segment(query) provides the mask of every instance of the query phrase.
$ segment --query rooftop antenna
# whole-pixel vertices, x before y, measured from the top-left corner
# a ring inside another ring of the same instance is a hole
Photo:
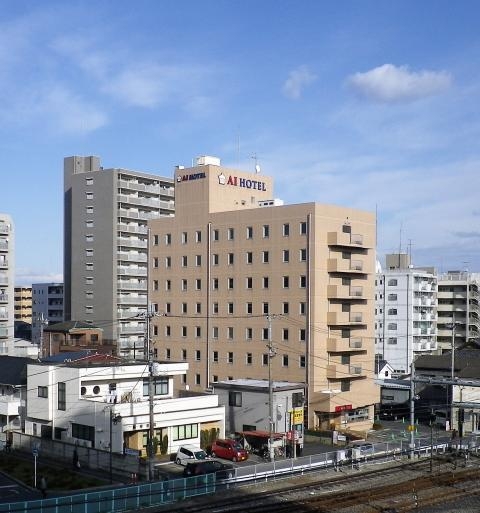
[[[403,223],[400,224],[399,239],[399,244],[398,261],[398,265],[399,269],[401,267],[401,263],[400,261],[401,257],[402,245],[402,231]]]
[[[407,239],[409,240],[408,245],[409,250],[408,250],[410,266],[411,265],[413,264],[412,259],[412,239]]]
[[[255,171],[256,173],[260,173],[261,169],[259,164],[258,163],[258,157],[256,153],[250,157],[255,161]]]

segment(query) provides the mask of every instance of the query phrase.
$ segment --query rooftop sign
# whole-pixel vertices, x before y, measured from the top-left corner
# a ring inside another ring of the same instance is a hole
[[[222,172],[218,177],[219,185],[230,185],[250,189],[258,190],[262,191],[266,191],[266,183],[261,181],[248,179],[244,178],[240,178],[236,176],[231,175],[227,178]]]

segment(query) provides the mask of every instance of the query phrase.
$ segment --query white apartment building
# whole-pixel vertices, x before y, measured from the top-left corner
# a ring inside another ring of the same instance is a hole
[[[97,354],[67,363],[40,363],[28,365],[27,376],[27,415],[25,425],[25,433],[36,436],[50,438],[86,447],[108,450],[112,440],[112,452],[123,453],[125,449],[137,450],[139,454],[145,456],[150,426],[149,391],[149,372],[148,363],[126,363],[118,358]],[[168,439],[167,453],[174,453],[179,445],[188,444],[200,445],[201,432],[217,429],[220,437],[224,437],[225,409],[219,405],[217,395],[210,394],[181,397],[173,392],[173,376],[184,375],[188,369],[188,363],[158,363],[154,363],[154,404],[154,433],[158,440]]]
[[[14,226],[10,215],[0,213],[0,355],[8,355],[12,348],[14,333],[14,266],[15,262],[14,241]]]
[[[480,274],[456,271],[451,271],[439,276],[438,283],[438,343],[440,351],[450,351],[452,346],[452,339],[455,338],[456,347],[464,346],[480,338],[480,308],[479,304],[480,298]]]
[[[143,360],[144,354],[145,324],[144,317],[147,305],[147,257],[148,249],[147,220],[172,215],[174,211],[174,188],[172,179],[136,171],[115,168],[105,169],[100,165],[100,158],[93,156],[74,156],[65,158],[64,165],[64,271],[65,293],[65,319],[90,322],[104,329],[104,340],[117,344],[117,351],[120,356]]]
[[[395,375],[410,373],[410,367],[412,362],[418,354],[431,353],[437,349],[436,335],[437,313],[437,278],[433,269],[419,269],[411,266],[409,254],[391,254],[386,256],[386,269],[382,271],[380,267],[377,269],[376,284],[375,316],[376,334],[375,342],[376,354],[381,356],[394,370]]]
[[[38,283],[32,285],[32,342],[40,347],[42,340],[42,331],[45,326],[63,322],[64,318],[64,287],[63,283]]]

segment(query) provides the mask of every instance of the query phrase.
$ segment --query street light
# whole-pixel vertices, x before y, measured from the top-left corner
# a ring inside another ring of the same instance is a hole
[[[109,442],[109,466],[110,482],[113,483],[113,472],[112,459],[112,455],[113,447],[112,449],[113,435],[112,437],[113,431],[113,425],[121,421],[121,415],[115,414],[112,407],[109,409],[110,415],[110,419]]]

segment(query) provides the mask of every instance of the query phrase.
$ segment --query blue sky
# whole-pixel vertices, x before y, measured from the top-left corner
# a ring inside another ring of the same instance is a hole
[[[479,202],[480,128],[480,38],[478,28],[480,5],[477,1],[261,1],[84,1],[70,2],[2,0],[0,18],[0,145],[1,211],[12,215],[16,226],[17,285],[62,279],[63,157],[71,155],[99,155],[105,167],[123,167],[171,176],[175,164],[189,165],[195,156],[207,154],[220,157],[224,165],[253,170],[255,154],[264,173],[275,177],[276,196],[288,203],[315,201],[378,211],[378,256],[411,245],[415,265],[434,265],[441,271],[461,269],[480,271],[480,206]]]

